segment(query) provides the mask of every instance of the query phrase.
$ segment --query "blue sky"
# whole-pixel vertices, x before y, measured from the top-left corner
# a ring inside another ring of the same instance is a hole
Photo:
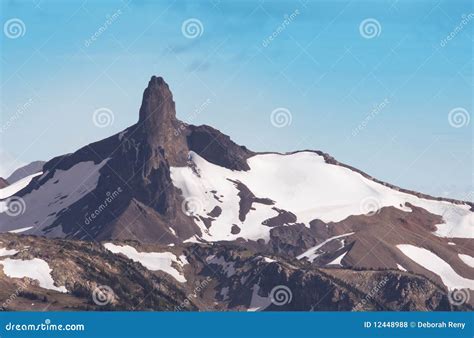
[[[319,149],[380,179],[405,187],[433,194],[467,199],[473,189],[473,133],[471,117],[473,105],[473,32],[472,1],[463,0],[433,1],[394,0],[388,1],[101,1],[5,1],[1,2],[1,18],[4,31],[1,37],[1,110],[2,121],[0,154],[3,176],[15,165],[71,152],[88,143],[116,133],[136,122],[143,90],[152,74],[164,76],[174,94],[179,118],[194,124],[209,124],[229,135],[237,142],[257,151],[290,151],[300,149]],[[93,122],[93,112],[100,108],[106,108],[113,112],[113,123],[99,129]],[[200,25],[197,36],[186,37],[182,30],[183,22],[194,18]],[[278,108],[292,120],[278,129],[271,120],[271,113]],[[9,19],[21,19],[20,33],[6,33],[5,28]],[[453,110],[459,120],[449,122],[448,115]],[[362,24],[368,18],[369,26]]]

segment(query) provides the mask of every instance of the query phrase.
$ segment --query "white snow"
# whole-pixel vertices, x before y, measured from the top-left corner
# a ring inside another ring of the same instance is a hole
[[[143,266],[152,271],[162,271],[170,275],[178,281],[182,283],[186,282],[185,276],[172,265],[174,263],[181,267],[182,267],[188,263],[184,255],[178,257],[174,254],[170,252],[138,252],[134,247],[127,245],[121,246],[110,243],[105,243],[104,247],[115,254],[122,254],[133,261],[141,263]]]
[[[235,263],[233,262],[227,262],[223,256],[219,257],[214,256],[216,255],[211,255],[206,258],[206,262],[209,264],[213,264],[217,265],[221,267],[226,277],[230,277],[234,275],[235,273]]]
[[[263,257],[264,261],[267,263],[271,263],[276,262],[276,260],[266,257]]]
[[[448,242],[448,245],[457,245],[453,242]]]
[[[407,244],[396,245],[406,256],[421,266],[439,276],[449,290],[468,288],[474,290],[474,280],[468,279],[461,276],[445,261],[432,252],[426,249]]]
[[[350,232],[352,233],[348,233],[332,237],[313,247],[309,249],[297,257],[297,259],[309,258],[307,259],[311,262],[312,262],[319,256],[323,253],[317,253],[320,248],[321,248],[328,243],[334,240],[352,235],[355,232]]]
[[[14,254],[18,253],[18,251],[13,249],[0,248],[0,256],[7,256],[16,255]]]
[[[348,252],[345,252],[339,256],[332,261],[326,264],[329,265],[338,265],[342,266],[342,260]]]
[[[10,233],[21,233],[29,230],[33,228],[34,227],[24,227],[26,228],[22,228],[14,230],[8,231]]]
[[[350,169],[340,166],[326,163],[323,157],[311,152],[300,152],[292,154],[259,154],[248,159],[249,171],[235,171],[210,163],[195,153],[190,151],[189,158],[194,167],[171,167],[171,176],[174,185],[182,191],[183,196],[195,202],[198,206],[196,214],[206,217],[209,212],[217,205],[223,210],[221,214],[208,230],[200,219],[195,218],[203,233],[203,239],[209,241],[234,240],[240,237],[250,240],[263,239],[268,241],[270,228],[261,224],[264,221],[278,215],[273,207],[293,212],[297,217],[297,222],[309,226],[309,222],[315,219],[319,219],[325,222],[339,222],[352,215],[360,215],[368,212],[363,203],[368,200],[375,201],[376,209],[391,206],[407,212],[412,212],[406,203],[421,207],[432,213],[443,217],[443,223],[437,225],[436,235],[446,237],[455,237],[474,238],[474,213],[470,211],[470,205],[457,205],[452,203],[425,199],[395,190],[373,181]],[[238,190],[230,180],[239,181],[248,187],[255,196],[261,198],[268,198],[275,201],[275,205],[252,204],[255,210],[250,210],[244,222],[239,221],[239,203]],[[230,231],[233,224],[239,225],[241,233],[233,235]],[[213,190],[217,191],[220,201],[214,197]]]
[[[406,271],[405,272],[407,271],[402,265],[398,264],[397,263],[397,268],[402,271]]]
[[[226,300],[228,297],[229,287],[223,287],[220,292],[220,294],[223,298],[223,300]]]
[[[44,228],[52,224],[60,211],[74,203],[96,188],[100,175],[99,171],[108,160],[106,159],[100,163],[95,165],[93,161],[78,163],[67,170],[57,170],[51,178],[37,189],[22,197],[26,207],[23,215],[16,217],[10,217],[4,213],[0,213],[0,231],[3,232],[33,227],[25,232],[31,232],[40,228]],[[55,230],[60,232],[60,229]],[[45,177],[46,173],[42,175]]]
[[[250,312],[261,311],[263,310],[271,304],[271,300],[270,297],[261,297],[258,293],[261,287],[257,284],[255,284],[252,289],[252,296],[251,298],[250,305],[247,311]]]
[[[0,262],[1,265],[3,265],[3,270],[5,274],[9,277],[14,278],[22,278],[26,277],[40,281],[39,282],[39,286],[45,289],[48,289],[66,293],[67,289],[63,286],[55,286],[54,281],[51,275],[51,269],[46,261],[36,258],[29,260],[23,260],[6,258]]]
[[[33,178],[42,174],[42,172],[40,172],[28,176],[8,186],[1,189],[0,190],[0,199],[5,199],[12,196],[24,188],[30,183]]]
[[[464,254],[458,254],[459,258],[467,265],[474,268],[474,257]]]

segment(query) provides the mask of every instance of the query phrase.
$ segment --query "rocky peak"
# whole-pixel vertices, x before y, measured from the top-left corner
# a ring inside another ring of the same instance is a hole
[[[168,159],[171,165],[178,165],[184,163],[187,155],[187,148],[185,139],[183,134],[176,132],[181,129],[182,122],[176,119],[176,111],[175,104],[172,93],[167,83],[160,77],[152,76],[144,93],[141,107],[139,113],[138,127],[142,129],[145,135],[146,141],[154,153],[160,150],[164,151],[164,157]]]
[[[140,109],[139,122],[151,126],[158,126],[164,123],[176,120],[176,112],[172,94],[167,83],[160,77],[152,76],[144,92],[143,97],[142,104]]]

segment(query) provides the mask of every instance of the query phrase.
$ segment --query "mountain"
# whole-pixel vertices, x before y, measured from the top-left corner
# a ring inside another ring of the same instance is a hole
[[[42,171],[43,165],[46,163],[43,161],[35,161],[30,163],[15,170],[6,180],[10,183],[14,183],[26,177],[39,172]]]
[[[288,153],[258,153],[236,144],[227,136],[210,126],[193,126],[178,120],[172,94],[164,79],[153,76],[144,92],[138,122],[120,133],[44,163],[41,170],[0,191],[0,232],[13,232],[28,236],[6,234],[5,250],[16,250],[29,245],[54,248],[57,243],[64,243],[64,248],[47,254],[36,251],[25,256],[45,260],[52,257],[53,275],[66,268],[53,260],[59,252],[66,253],[69,270],[84,272],[55,280],[73,296],[79,287],[78,306],[89,295],[100,276],[85,271],[95,266],[99,271],[116,257],[127,258],[149,271],[136,271],[138,280],[155,270],[186,295],[206,277],[212,279],[212,288],[192,304],[191,309],[217,308],[224,310],[275,310],[275,301],[269,301],[274,287],[281,285],[290,288],[293,301],[282,308],[294,310],[348,310],[361,303],[373,291],[369,285],[384,282],[377,294],[357,309],[423,310],[452,309],[449,296],[461,288],[467,299],[461,306],[472,306],[474,283],[474,203],[433,197],[382,182],[319,151],[307,150]],[[118,267],[103,281],[127,294],[134,286],[133,279],[122,286],[116,279],[124,270]],[[87,268],[73,258],[84,254],[84,250],[92,250],[97,259],[88,263]],[[177,304],[158,301],[139,308],[168,309]],[[117,308],[137,308],[129,298],[125,303],[115,303]],[[151,262],[167,260],[166,268]],[[14,254],[12,259],[22,258],[22,251]]]
[[[0,178],[0,189],[4,188],[9,185],[8,181],[1,177]]]

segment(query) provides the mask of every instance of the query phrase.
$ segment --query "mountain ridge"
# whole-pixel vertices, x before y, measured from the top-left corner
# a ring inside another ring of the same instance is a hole
[[[435,308],[447,309],[445,302],[448,293],[474,280],[474,269],[469,260],[474,254],[472,227],[474,218],[472,202],[435,197],[401,188],[379,180],[318,150],[302,150],[285,153],[271,152],[255,152],[233,142],[230,137],[209,125],[193,126],[178,120],[171,91],[163,78],[153,76],[145,90],[137,123],[114,135],[87,145],[72,153],[55,157],[42,166],[42,172],[30,176],[6,188],[1,190],[0,206],[9,210],[13,199],[21,200],[25,209],[15,217],[0,211],[0,232],[12,232],[68,241],[111,242],[118,247],[127,247],[132,240],[132,249],[120,254],[129,258],[130,251],[147,246],[156,246],[161,250],[174,250],[191,247],[204,254],[208,246],[217,252],[231,248],[253,255],[275,256],[277,261],[293,266],[287,272],[298,281],[294,286],[305,284],[302,265],[315,269],[328,269],[334,275],[340,270],[360,271],[379,270],[411,271],[406,282],[411,285],[416,275],[425,276]],[[230,309],[253,308],[267,308],[253,304],[269,291],[269,284],[256,283],[244,303],[239,303],[239,287],[231,297]],[[225,254],[214,259],[209,252],[208,261],[192,264],[184,274],[190,278],[197,277],[207,265],[233,266],[239,262],[251,268],[253,260],[243,262],[241,257],[230,262]],[[326,277],[319,273],[308,272],[317,286]],[[231,286],[224,280],[219,278],[219,294]],[[333,275],[328,284],[336,283],[343,294],[348,288],[335,280]],[[308,310],[302,297],[293,309]],[[424,308],[414,303],[393,308]],[[425,255],[440,263],[435,266],[428,264]],[[340,309],[348,309],[349,304],[340,299]],[[439,294],[429,283],[445,289]],[[278,281],[291,283],[276,272]],[[380,303],[374,307],[381,310],[388,305]],[[357,300],[358,291],[347,296]],[[220,295],[213,295],[212,299],[224,301]],[[387,278],[404,279],[387,273]],[[449,273],[437,267],[449,266]]]

